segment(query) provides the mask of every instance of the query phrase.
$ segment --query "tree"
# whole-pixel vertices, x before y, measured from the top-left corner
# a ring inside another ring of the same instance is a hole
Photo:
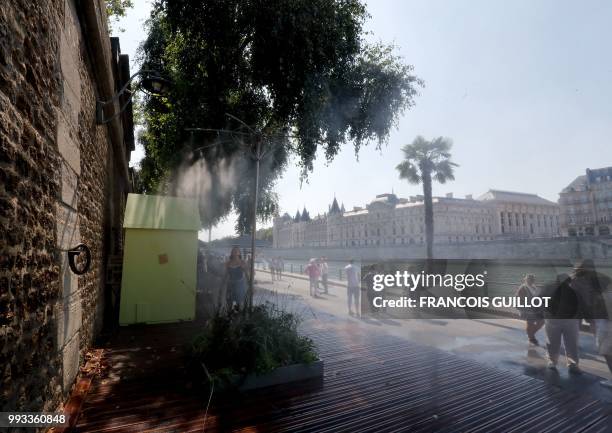
[[[272,227],[268,227],[266,228],[262,228],[257,230],[257,239],[266,241],[271,242],[272,242],[273,238],[273,229]]]
[[[413,105],[421,81],[412,74],[412,67],[402,63],[391,47],[365,42],[363,25],[368,16],[365,6],[360,0],[157,0],[148,27],[148,36],[141,48],[142,68],[158,70],[174,83],[168,98],[145,98],[143,143],[146,155],[140,168],[146,191],[172,191],[178,167],[193,164],[199,157],[203,158],[209,186],[207,197],[200,197],[203,225],[213,224],[233,209],[238,213],[237,231],[241,234],[250,230],[249,211],[252,205],[254,163],[245,149],[254,146],[252,137],[245,136],[246,128],[225,114],[230,113],[257,130],[266,152],[262,165],[257,214],[262,221],[277,213],[277,198],[273,190],[274,183],[282,173],[290,156],[294,155],[304,178],[312,169],[317,150],[321,148],[329,161],[337,154],[342,144],[352,142],[357,153],[361,145],[374,141],[382,145],[401,112]],[[184,129],[192,127],[237,130],[238,134],[201,132],[192,140]],[[201,155],[192,155],[188,150],[203,147]],[[223,164],[230,166],[235,176],[228,176]]]
[[[428,261],[433,258],[433,243],[434,227],[432,193],[432,181],[434,180],[442,184],[454,179],[454,167],[459,166],[452,162],[450,151],[453,141],[444,137],[438,137],[429,142],[421,136],[417,136],[412,143],[405,145],[402,149],[405,158],[396,168],[399,172],[400,179],[405,179],[410,183],[423,185],[423,189],[425,216],[425,233]]]
[[[106,0],[105,5],[107,18],[107,22],[110,32],[112,33],[114,29],[114,25],[118,23],[121,18],[126,16],[126,13],[128,9],[133,7],[133,0]],[[119,27],[119,31],[123,32],[125,30]]]

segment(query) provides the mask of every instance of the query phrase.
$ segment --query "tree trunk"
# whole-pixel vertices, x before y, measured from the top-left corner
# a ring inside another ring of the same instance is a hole
[[[426,253],[428,263],[433,257],[433,248],[434,226],[432,194],[432,181],[430,172],[425,171],[422,174],[424,198],[425,222]]]

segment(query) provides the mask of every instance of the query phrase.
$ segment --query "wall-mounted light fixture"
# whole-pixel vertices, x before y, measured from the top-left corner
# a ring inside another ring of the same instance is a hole
[[[141,76],[140,81],[135,86],[135,90],[140,88],[149,94],[156,96],[165,96],[169,91],[171,85],[170,81],[162,77],[159,72],[152,70],[140,70],[131,76],[120,90],[110,99],[106,101],[96,100],[96,120],[98,124],[103,124],[107,123],[114,118],[120,115],[127,107],[132,100],[132,91],[128,90],[128,87],[137,76]],[[104,114],[104,107],[109,104],[113,104],[127,91],[128,97],[119,111],[106,118]]]

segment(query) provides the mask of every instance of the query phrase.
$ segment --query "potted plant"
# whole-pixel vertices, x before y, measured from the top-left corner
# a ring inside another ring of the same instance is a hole
[[[276,308],[273,304],[257,305],[249,309],[237,307],[226,311],[218,311],[207,323],[202,333],[195,337],[188,349],[188,354],[193,364],[202,367],[208,379],[219,389],[236,388],[243,391],[297,381],[323,377],[323,362],[319,360],[313,341],[307,337],[299,335],[297,329],[299,322],[298,316]]]

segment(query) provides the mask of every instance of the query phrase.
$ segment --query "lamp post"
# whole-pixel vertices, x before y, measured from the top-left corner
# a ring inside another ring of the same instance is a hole
[[[138,76],[142,76],[141,80],[137,83],[137,87],[141,88],[148,93],[155,96],[163,96],[167,94],[171,85],[170,81],[162,77],[159,72],[152,70],[145,70],[143,69],[133,74],[116,94],[110,99],[105,101],[101,100],[96,100],[96,120],[98,124],[105,124],[121,114],[127,107],[132,100],[132,92],[128,89],[133,80]],[[110,104],[114,104],[126,91],[129,96],[126,101],[120,109],[109,117],[105,117],[104,108]]]
[[[255,144],[255,153],[253,156],[255,160],[254,192],[253,204],[251,236],[251,252],[250,275],[248,298],[248,307],[251,308],[253,299],[254,289],[255,252],[256,230],[257,209],[258,203],[259,173],[260,175],[261,147],[261,137],[257,136]]]
[[[193,149],[193,131],[222,132],[226,132],[234,134],[240,134],[251,138],[249,147],[248,148],[251,152],[251,156],[255,162],[255,174],[253,180],[253,185],[254,189],[252,206],[251,227],[251,259],[250,266],[249,285],[247,293],[247,304],[248,308],[252,307],[254,288],[255,256],[256,251],[255,246],[256,238],[258,198],[260,171],[260,164],[261,160],[265,154],[262,150],[263,138],[264,134],[260,131],[255,131],[243,121],[232,115],[228,114],[226,115],[238,121],[249,129],[250,133],[241,133],[223,129],[201,128],[185,128],[185,130],[191,132],[191,137],[190,142]],[[192,150],[194,152],[216,146],[220,143],[216,143],[212,145],[204,146]]]

